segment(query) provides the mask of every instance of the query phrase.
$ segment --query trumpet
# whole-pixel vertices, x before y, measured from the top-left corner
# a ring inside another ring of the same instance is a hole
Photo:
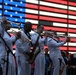
[[[21,34],[21,38],[20,38],[24,43],[27,39],[30,43],[31,41],[32,40],[28,38],[23,35],[20,31],[20,30],[17,31],[12,29],[12,32],[15,36],[17,32],[20,32]]]
[[[24,43],[27,39],[29,42],[32,42],[31,39],[30,39],[26,37],[22,34],[21,33],[21,38],[23,41]]]
[[[60,34],[56,34],[58,35],[54,35],[54,37],[69,37],[70,39],[70,35]]]

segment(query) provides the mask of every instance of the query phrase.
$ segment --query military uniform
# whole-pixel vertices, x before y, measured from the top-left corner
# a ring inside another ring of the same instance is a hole
[[[16,73],[15,66],[16,68],[14,58],[12,54],[9,52],[9,56],[8,67],[8,75],[16,75]],[[4,32],[4,36],[2,37],[6,40],[5,41],[9,47],[12,52],[13,52],[13,48],[11,47],[13,47],[13,43],[16,39],[16,37],[15,36],[11,36],[10,38],[9,34],[5,31]],[[7,50],[7,45],[5,49],[6,49],[6,53],[8,49]],[[6,65],[3,67],[5,67],[5,71],[6,71]],[[7,54],[5,59],[6,61],[7,56]],[[4,73],[3,75],[5,75]],[[6,73],[7,72],[5,72],[5,73]]]
[[[18,75],[31,75],[31,65],[28,63],[27,58],[28,60],[28,55],[26,55],[26,52],[30,52],[31,46],[30,42],[27,40],[25,38],[23,38],[23,37],[24,37],[29,38],[28,37],[24,32],[25,31],[21,31],[21,34],[23,39],[19,39],[16,41],[16,55],[18,63]],[[25,39],[25,40],[26,41],[22,40]]]
[[[49,38],[48,36],[47,40],[47,44],[48,48],[50,51],[50,57],[52,61],[54,66],[53,75],[59,75],[60,68],[61,69],[64,65],[64,68],[62,74],[62,75],[66,75],[66,66],[63,58],[61,54],[60,47],[61,46],[63,46],[65,42],[58,42],[52,38]]]
[[[5,45],[2,39],[1,40],[1,36],[2,38],[4,33],[1,21],[0,23],[0,37],[1,35],[0,40],[0,64],[2,68],[2,72],[3,72],[3,68],[4,64],[2,61],[3,58],[4,60],[6,56]]]
[[[45,39],[40,37],[38,33],[35,32],[35,33],[31,35],[32,43],[34,44],[36,41],[38,36],[39,36],[39,40],[38,40],[41,52],[38,54],[35,60],[35,66],[34,75],[44,75],[45,73],[45,61],[44,48],[44,43]],[[37,49],[36,47],[36,49],[35,52]]]
[[[8,47],[10,48],[10,50],[14,50],[12,49],[13,43],[16,39],[15,35],[14,37],[10,37],[9,34],[7,33],[7,31],[5,31],[4,25],[6,26],[9,26],[7,24],[4,24],[2,22],[0,23],[0,34],[1,34],[2,38],[0,38],[1,43],[0,43],[0,61],[2,66],[2,70],[3,70],[3,75],[5,75],[6,74],[6,62],[5,61],[7,61],[6,58],[7,58],[7,55],[6,54],[7,54]],[[8,61],[8,75],[12,75],[13,74],[15,75],[15,63],[14,63],[14,59],[11,53],[9,54],[9,58],[8,57],[9,61]],[[6,42],[6,44],[8,45],[8,47],[5,45],[5,42]],[[3,37],[4,41],[2,40]],[[6,41],[4,42],[4,41]]]

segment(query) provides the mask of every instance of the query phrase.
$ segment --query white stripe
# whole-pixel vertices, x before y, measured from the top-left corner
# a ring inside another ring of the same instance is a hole
[[[40,14],[43,15],[50,16],[63,18],[67,18],[67,13],[66,15],[64,14],[52,13],[52,12],[40,11]],[[71,15],[69,15],[69,19],[73,19],[76,20],[76,17]]]
[[[40,4],[43,5],[53,7],[65,9],[67,9],[67,5],[58,4],[49,2],[40,1]],[[70,6],[69,5],[69,10],[73,10],[76,11],[76,7]]]
[[[67,27],[67,24],[60,23],[54,22],[53,21],[53,26],[63,27]],[[72,24],[68,24],[68,28],[76,28],[76,25]]]
[[[76,28],[76,25],[69,24],[69,28]]]
[[[36,0],[26,0],[26,2],[31,3],[38,4],[38,1]]]
[[[40,5],[43,5],[53,7],[65,9],[67,9],[67,6],[68,5],[63,5],[54,3],[48,2],[40,1]],[[26,2],[31,3],[38,4],[38,1],[36,0],[31,0],[33,1],[29,0],[26,0]],[[76,11],[76,7],[70,6],[69,7],[68,6],[69,10],[73,10]]]
[[[76,7],[70,6],[69,5],[69,10],[73,10],[76,11]]]
[[[63,27],[67,27],[67,24],[59,23],[55,22],[54,21],[53,26]]]
[[[64,14],[52,13],[52,12],[45,12],[45,11],[40,11],[40,13],[41,15],[54,16],[54,17],[67,18],[67,15]],[[37,11],[36,10],[32,10],[32,9],[26,9],[26,12],[29,12],[29,13],[35,13],[35,14],[38,14],[38,10]],[[71,15],[69,15],[69,19],[76,19],[76,17]],[[73,9],[72,10],[76,10],[76,8],[75,7],[69,6],[69,10]],[[49,5],[49,3],[48,2],[43,2],[42,0],[40,3],[43,3]],[[50,5],[55,6],[54,4],[56,3],[51,3]],[[59,5],[60,8],[60,4],[56,4],[56,8]],[[32,2],[36,0],[31,1],[29,0],[29,2]],[[64,7],[64,6],[61,6],[61,7]],[[38,2],[38,1],[37,1]],[[48,3],[48,4],[47,4]],[[66,6],[66,5],[65,5]],[[31,11],[31,12],[30,12]]]
[[[65,33],[63,32],[56,32],[58,36],[59,35],[65,35]]]
[[[76,43],[68,43],[68,46],[76,46]],[[67,42],[66,44],[63,45],[66,46],[67,46]]]
[[[54,7],[58,8],[67,9],[67,7],[68,6],[59,4],[48,2],[40,1],[41,6],[42,5]]]
[[[76,37],[76,34],[70,33],[67,34],[71,37]]]
[[[69,15],[69,19],[73,19],[76,20],[76,16],[73,16]]]
[[[38,20],[36,20],[26,19],[26,21],[29,21],[33,24],[38,24]]]
[[[43,15],[50,16],[63,18],[67,18],[67,15],[55,13],[50,12],[40,11],[40,14]],[[28,9],[26,7],[26,12],[29,13],[38,14],[38,10]]]
[[[56,32],[58,36],[62,36],[65,37],[65,32]],[[68,33],[68,37],[76,37],[76,34],[72,33]]]
[[[38,10],[28,9],[26,7],[26,12],[29,13],[38,14]]]
[[[42,15],[45,15],[50,16],[63,18],[67,18],[67,15],[55,13],[50,12],[40,11],[41,16]]]

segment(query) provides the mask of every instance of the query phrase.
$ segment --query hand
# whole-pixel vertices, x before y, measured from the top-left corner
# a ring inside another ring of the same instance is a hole
[[[66,42],[69,42],[70,41],[70,37],[67,37]]]
[[[66,37],[66,40],[64,41],[65,43],[70,41],[70,37]]]
[[[16,35],[17,39],[21,38],[21,32],[17,32]]]

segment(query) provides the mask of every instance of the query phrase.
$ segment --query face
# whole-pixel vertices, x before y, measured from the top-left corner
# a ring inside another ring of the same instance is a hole
[[[45,48],[45,52],[47,55],[48,52],[48,48]]]
[[[24,28],[26,32],[30,32],[32,29],[32,24],[30,22],[24,25],[26,26]]]
[[[44,26],[42,24],[38,29],[40,33],[42,33],[44,29]]]
[[[28,25],[27,28],[27,29],[29,33],[32,29],[32,25]]]
[[[7,18],[4,16],[3,15],[2,20],[5,24],[7,22]]]

